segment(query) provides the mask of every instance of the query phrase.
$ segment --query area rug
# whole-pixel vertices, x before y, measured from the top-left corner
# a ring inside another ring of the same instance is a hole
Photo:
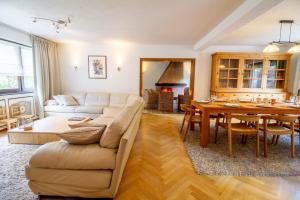
[[[300,148],[298,134],[297,132],[295,138],[296,156],[293,160],[290,156],[290,137],[286,136],[281,136],[277,145],[268,144],[268,156],[266,159],[263,155],[263,141],[261,141],[260,152],[260,157],[256,159],[256,141],[255,137],[248,137],[247,144],[241,144],[241,136],[234,136],[233,145],[233,156],[228,158],[227,151],[227,136],[224,130],[221,130],[218,135],[218,140],[217,144],[211,142],[207,148],[201,148],[199,144],[199,129],[197,126],[194,131],[190,131],[186,138],[185,145],[187,152],[190,157],[195,169],[198,174],[225,176],[229,175],[232,176],[300,176]],[[214,127],[211,127],[210,141],[215,141],[214,140]],[[268,141],[271,142],[271,136]]]
[[[29,145],[13,144],[9,144],[8,141],[7,136],[0,136],[0,200],[34,200],[38,199],[38,196],[34,195],[30,190],[27,184],[27,181],[25,177],[25,171],[24,173],[25,166],[34,150],[38,148],[38,145]]]
[[[29,160],[32,154],[40,145],[31,145],[13,144],[9,144],[8,140],[6,135],[2,136],[0,134],[0,200],[61,200],[83,200],[87,198],[63,197],[56,197],[42,196],[38,197],[38,196],[31,192],[30,188],[28,186],[27,181],[25,175],[25,167]],[[107,199],[101,199],[104,200],[109,200]]]

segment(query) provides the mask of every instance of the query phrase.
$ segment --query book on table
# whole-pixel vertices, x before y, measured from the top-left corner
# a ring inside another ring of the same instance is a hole
[[[86,119],[86,117],[72,117],[67,120],[69,121],[82,121]]]

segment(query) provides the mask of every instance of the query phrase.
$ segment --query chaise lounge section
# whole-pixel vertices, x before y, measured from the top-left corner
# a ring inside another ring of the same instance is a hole
[[[38,195],[57,196],[66,196],[90,198],[112,198],[116,195],[128,157],[138,130],[141,116],[144,105],[143,99],[134,95],[127,95],[125,103],[121,97],[119,100],[119,106],[103,107],[110,110],[91,121],[100,124],[105,124],[107,127],[102,135],[98,144],[78,145],[70,144],[64,140],[48,143],[38,148],[32,156],[26,168],[26,176],[29,181],[29,186],[34,193]],[[119,114],[114,114],[114,108],[117,113]],[[121,108],[121,101],[123,103]]]

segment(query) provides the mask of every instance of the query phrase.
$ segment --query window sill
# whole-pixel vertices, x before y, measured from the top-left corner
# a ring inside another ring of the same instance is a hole
[[[0,96],[7,96],[11,95],[26,94],[30,94],[31,92],[31,94],[35,92],[33,91],[22,91],[18,92],[14,92],[0,93]]]

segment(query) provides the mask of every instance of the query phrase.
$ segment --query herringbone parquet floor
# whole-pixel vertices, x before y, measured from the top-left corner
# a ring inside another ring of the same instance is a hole
[[[190,160],[179,137],[175,119],[167,116],[150,114],[144,114],[140,125],[140,129],[138,134],[125,170],[116,199],[119,200],[161,200],[165,199],[169,200],[220,199],[241,200],[243,199],[252,200],[256,199],[261,200],[271,200],[300,199],[300,177],[240,177],[218,176],[200,176],[195,173]]]

